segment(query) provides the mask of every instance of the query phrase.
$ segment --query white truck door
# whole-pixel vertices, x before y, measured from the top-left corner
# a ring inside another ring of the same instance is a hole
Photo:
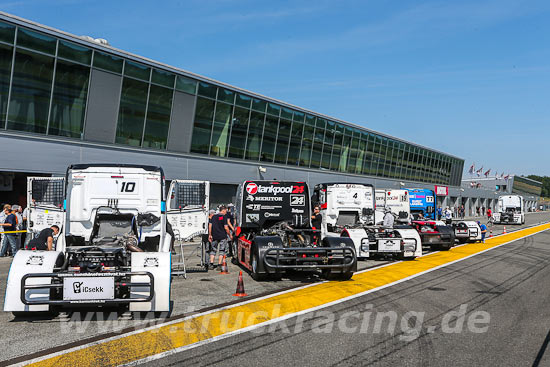
[[[40,231],[53,225],[58,225],[62,233],[63,232],[64,210],[63,206],[64,198],[64,187],[65,181],[64,177],[27,177],[27,201],[28,205],[27,224],[28,234],[34,238]]]
[[[167,201],[167,218],[172,227],[176,238],[184,241],[188,241],[196,236],[206,233],[208,224],[209,196],[209,181],[180,180],[172,180],[169,190]]]

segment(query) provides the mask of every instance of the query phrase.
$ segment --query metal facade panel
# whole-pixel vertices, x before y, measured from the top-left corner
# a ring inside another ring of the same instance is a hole
[[[195,106],[196,97],[182,92],[175,91],[173,101],[171,118],[170,119],[170,127],[166,150],[186,153],[190,152],[191,139]]]
[[[121,89],[122,77],[118,75],[113,74],[95,69],[93,69],[91,77],[87,111],[85,123],[84,139],[90,141],[109,143],[113,143],[115,139],[116,127]]]

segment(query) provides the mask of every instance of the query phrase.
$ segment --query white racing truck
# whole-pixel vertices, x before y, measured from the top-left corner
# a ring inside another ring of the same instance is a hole
[[[163,170],[158,167],[134,165],[111,165],[77,164],[69,167],[66,174],[64,205],[58,209],[63,217],[63,225],[54,251],[19,251],[14,258],[8,277],[4,311],[10,311],[17,315],[35,312],[55,312],[63,308],[90,307],[98,308],[113,307],[134,312],[170,312],[170,245],[171,237],[166,231],[166,208]]]
[[[313,201],[319,203],[321,207],[322,221],[321,233],[323,238],[328,237],[347,237],[352,238],[358,258],[366,258],[378,256],[390,257],[402,259],[412,259],[422,255],[422,248],[419,235],[412,227],[397,225],[393,228],[385,228],[375,224],[375,191],[372,185],[366,184],[332,183],[326,183],[315,186]]]
[[[480,227],[476,221],[461,221],[452,224],[455,232],[455,236],[459,243],[473,242],[477,242],[482,240],[481,230]]]
[[[525,207],[524,198],[519,195],[506,195],[499,197],[497,205],[497,209],[493,215],[494,220],[495,224],[525,224]]]
[[[27,222],[27,236],[34,238],[44,229],[56,225],[62,228],[63,222],[63,211],[62,209],[64,197],[64,189],[65,177],[27,177],[27,201],[28,205]]]
[[[398,190],[392,190],[376,189],[375,193],[376,199],[375,224],[381,223],[385,214],[385,208],[389,208],[394,215],[396,224],[401,225],[409,225],[411,220],[411,215],[409,198],[409,194],[408,190],[396,189]]]

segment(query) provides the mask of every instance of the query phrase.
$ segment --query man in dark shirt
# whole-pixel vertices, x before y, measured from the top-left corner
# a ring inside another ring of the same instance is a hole
[[[313,214],[311,217],[311,222],[312,228],[313,228],[319,231],[321,230],[322,219],[322,215],[320,213],[320,207],[317,205],[315,205]],[[320,231],[319,233],[315,233],[314,238],[315,243],[319,245],[321,238]]]
[[[0,253],[0,257],[6,256],[7,249],[9,243],[12,253],[14,257],[18,249],[17,248],[17,237],[15,233],[4,233],[4,237],[1,248]],[[16,231],[17,223],[16,217],[14,213],[13,213],[9,204],[5,204],[3,208],[6,216],[5,222],[0,224],[0,225],[4,227],[4,232]]]
[[[224,255],[227,255],[228,237],[232,240],[232,236],[226,219],[227,209],[223,204],[219,209],[219,213],[212,217],[209,222],[209,240],[211,244],[210,261],[209,269],[214,269],[214,259],[217,252],[219,253],[218,265],[222,264]]]
[[[59,233],[59,228],[57,225],[53,225],[49,228],[43,229],[36,238],[33,239],[27,244],[26,249],[29,250],[45,250],[49,251],[53,250],[53,237]]]

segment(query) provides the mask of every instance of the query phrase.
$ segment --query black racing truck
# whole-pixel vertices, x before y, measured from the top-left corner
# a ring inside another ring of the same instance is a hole
[[[349,280],[357,269],[357,258],[353,242],[350,238],[328,237],[321,240],[321,233],[319,229],[312,229],[310,221],[311,211],[308,185],[304,182],[270,181],[245,181],[238,187],[236,201],[236,211],[237,223],[236,234],[238,238],[234,247],[234,261],[248,269],[255,280],[270,278],[278,279],[289,270],[305,271],[310,270],[320,270],[326,279]]]

